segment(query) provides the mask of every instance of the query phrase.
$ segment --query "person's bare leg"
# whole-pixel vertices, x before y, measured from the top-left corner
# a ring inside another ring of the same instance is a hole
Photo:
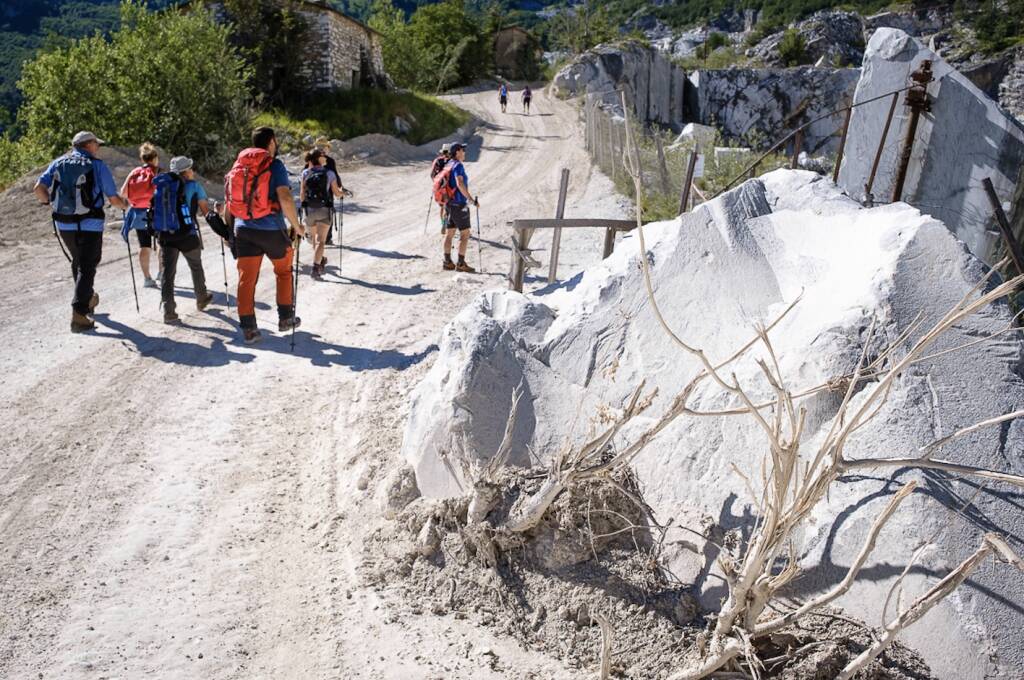
[[[443,246],[443,253],[446,257],[450,257],[454,240],[456,230],[454,228],[450,228],[445,231]]]
[[[152,277],[150,273],[150,263],[151,249],[143,247],[139,251],[138,257],[141,270],[145,279],[151,279]]]
[[[459,247],[458,252],[460,260],[464,260],[465,256],[467,252],[471,233],[471,229],[461,229],[460,234]]]
[[[315,248],[314,262],[319,263],[323,258],[328,230],[330,225],[327,223],[316,223],[313,228]]]

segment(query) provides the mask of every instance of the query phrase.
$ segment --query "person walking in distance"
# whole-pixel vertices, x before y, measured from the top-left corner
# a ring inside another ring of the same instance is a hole
[[[319,149],[323,153],[325,167],[337,177],[340,184],[340,176],[335,159],[329,155],[330,148],[330,141],[325,137],[321,136],[315,140],[315,149]],[[333,219],[329,226],[326,241],[326,245],[333,245],[334,224]],[[320,260],[321,264],[325,267],[327,263],[327,259],[325,255]]]
[[[325,155],[317,148],[306,154],[307,167],[302,173],[300,189],[300,200],[306,215],[306,227],[311,230],[314,244],[314,255],[312,269],[312,277],[318,279],[325,273],[326,259],[324,252],[328,230],[332,222],[333,200],[342,196],[344,190],[337,175],[325,166]]]
[[[301,321],[295,314],[292,273],[293,235],[302,236],[305,231],[299,219],[291,191],[287,168],[277,157],[278,147],[274,129],[260,126],[252,132],[252,146],[241,151],[225,179],[225,198],[230,219],[233,223],[239,277],[237,298],[239,316],[244,340],[248,345],[261,339],[255,316],[255,291],[263,256],[269,258],[274,268],[279,324],[279,331],[284,332],[299,327]],[[286,230],[286,221],[291,227],[293,234]]]
[[[460,143],[451,145],[451,160],[445,170],[448,174],[448,181],[451,188],[451,197],[447,204],[447,220],[443,248],[444,258],[443,269],[472,273],[477,271],[465,262],[465,256],[468,248],[472,225],[470,203],[479,206],[479,200],[470,193],[468,176],[464,166],[466,155],[466,146]],[[459,233],[458,261],[453,263],[451,255],[456,229]]]
[[[105,219],[105,200],[116,208],[125,209],[129,206],[119,194],[110,169],[96,156],[102,141],[91,132],[83,131],[74,135],[71,152],[52,161],[38,179],[32,191],[41,204],[51,206],[54,228],[69,253],[75,286],[72,302],[71,332],[76,333],[93,330],[96,325],[91,317],[100,299],[94,290],[96,271],[102,256],[102,242]]]
[[[526,115],[530,115],[530,110],[532,99],[532,92],[531,88],[527,84],[522,92],[522,97],[523,107]]]
[[[151,206],[154,191],[153,180],[160,172],[158,150],[148,141],[139,147],[139,157],[142,165],[133,169],[123,183],[120,193],[130,205],[125,216],[122,235],[127,242],[131,231],[135,231],[139,247],[138,259],[144,278],[144,286],[148,288],[158,288],[157,284],[151,275],[150,262],[153,245],[153,233],[148,220],[148,213]]]
[[[199,234],[198,211],[206,212],[206,193],[194,178],[193,161],[186,156],[171,158],[169,172],[158,175],[153,181],[155,188],[150,215],[150,220],[160,246],[163,268],[161,304],[165,324],[179,324],[180,319],[176,312],[176,305],[174,292],[177,266],[179,255],[183,256],[190,268],[197,310],[204,311],[212,301],[214,295],[208,291],[202,261],[202,242]]]
[[[509,94],[507,85],[503,83],[499,89],[499,101],[502,113],[507,113],[508,94]]]

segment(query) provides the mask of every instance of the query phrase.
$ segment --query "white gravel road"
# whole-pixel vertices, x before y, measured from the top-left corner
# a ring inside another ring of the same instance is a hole
[[[208,247],[203,260],[217,303],[205,313],[194,311],[186,266],[179,264],[179,308],[184,327],[162,325],[156,290],[139,290],[142,312],[136,313],[123,243],[109,232],[96,286],[102,299],[94,335],[68,334],[70,283],[67,265],[53,240],[0,248],[0,437],[0,679],[40,678],[430,678],[569,677],[558,660],[541,658],[452,617],[401,618],[357,579],[364,535],[382,520],[371,496],[397,460],[408,392],[433,362],[438,331],[475,293],[503,285],[509,261],[507,220],[553,215],[560,168],[573,169],[567,216],[624,217],[627,210],[605,177],[590,171],[574,106],[537,93],[534,115],[501,114],[491,92],[452,98],[485,121],[471,145],[467,170],[483,205],[483,275],[441,272],[436,209],[425,236],[429,159],[392,166],[350,166],[342,176],[357,198],[347,203],[343,277],[336,268],[339,250],[329,249],[330,267],[323,283],[301,277],[297,305],[303,322],[292,354],[287,338],[266,331],[263,343],[249,348],[239,341],[234,311],[224,305],[220,249]],[[599,258],[602,235],[595,230],[566,236],[562,275]],[[276,329],[272,277],[266,264],[257,296],[260,326]],[[490,648],[499,660],[490,664],[472,650]],[[228,269],[232,297],[237,276]]]

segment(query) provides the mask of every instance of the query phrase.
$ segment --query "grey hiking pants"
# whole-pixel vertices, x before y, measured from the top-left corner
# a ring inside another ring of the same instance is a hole
[[[197,300],[207,293],[206,281],[201,258],[202,254],[201,242],[198,237],[193,235],[185,238],[167,238],[161,239],[161,254],[163,267],[162,298],[165,313],[175,311],[174,290],[177,266],[179,255],[183,256],[191,271],[194,293]]]

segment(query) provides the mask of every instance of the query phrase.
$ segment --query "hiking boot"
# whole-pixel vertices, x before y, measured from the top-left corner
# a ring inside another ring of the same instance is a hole
[[[450,257],[446,256],[443,262],[443,271],[452,271],[456,269],[456,264],[452,261]]]
[[[166,311],[165,309],[163,316],[163,320],[165,324],[172,325],[176,325],[181,323],[180,317],[176,313],[175,311]]]
[[[196,305],[198,310],[201,311],[205,310],[211,303],[214,297],[211,292],[208,291],[198,296],[196,300]]]
[[[314,263],[312,266],[312,270],[311,277],[317,280],[322,280],[323,269],[323,265]]]
[[[152,278],[144,278],[144,288],[148,288],[155,289],[159,288],[158,283]]]
[[[245,344],[253,344],[259,341],[262,337],[260,331],[255,328],[243,328],[243,340]]]
[[[282,332],[289,331],[293,329],[298,329],[301,325],[301,318],[296,316],[279,319],[279,331]]]
[[[90,331],[95,329],[95,324],[93,320],[86,316],[73,311],[70,327],[71,333],[80,333]]]
[[[328,263],[328,259],[325,255],[321,260],[320,265],[321,269],[321,273],[324,273],[324,269],[325,269]]]
[[[97,307],[99,303],[99,298],[98,294],[94,292],[90,300],[89,307],[89,314],[95,313],[94,312]]]
[[[473,268],[465,262],[465,260],[460,258],[459,263],[455,266],[455,270],[459,272],[472,273],[476,272],[475,268]]]

